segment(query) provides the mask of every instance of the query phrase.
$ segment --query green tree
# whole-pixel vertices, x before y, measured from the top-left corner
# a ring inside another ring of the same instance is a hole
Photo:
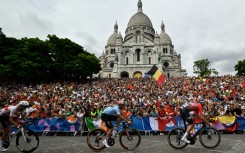
[[[13,38],[9,38],[3,35],[1,35],[0,38],[0,78],[2,81],[6,79],[10,80],[12,78],[13,74],[13,66],[8,62],[14,62],[12,61],[7,60],[7,57],[12,54],[17,49],[19,45],[19,41],[17,39]]]
[[[241,77],[241,75],[245,76],[245,59],[238,61],[238,63],[236,64],[234,68],[235,68],[235,71],[238,71],[236,75],[240,75]]]
[[[77,44],[66,38],[62,39],[54,35],[48,35],[48,39],[44,41],[37,38],[23,38],[19,40],[13,38],[9,38],[4,36],[0,36],[0,81],[10,81],[31,83],[46,81],[83,81],[89,76],[91,77],[93,73],[98,73],[101,69],[99,61],[95,55],[88,52],[81,46]]]
[[[193,70],[194,72],[192,73],[197,74],[202,77],[209,76],[213,73],[213,74],[218,75],[218,71],[217,71],[213,68],[209,68],[209,66],[211,62],[207,59],[200,59],[202,60],[198,60],[194,62]]]
[[[81,46],[73,42],[68,39],[61,39],[54,35],[48,35],[49,40],[47,41],[51,44],[52,48],[52,52],[51,53],[54,60],[55,71],[57,75],[61,77],[61,79],[69,80],[74,79],[86,79],[87,75],[91,77],[93,73],[98,73],[101,69],[99,61],[95,55],[88,52]]]

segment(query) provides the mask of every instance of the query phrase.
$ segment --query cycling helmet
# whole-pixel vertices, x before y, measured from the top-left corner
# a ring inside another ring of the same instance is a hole
[[[29,103],[26,101],[21,101],[20,100],[19,105],[24,106],[29,106]]]

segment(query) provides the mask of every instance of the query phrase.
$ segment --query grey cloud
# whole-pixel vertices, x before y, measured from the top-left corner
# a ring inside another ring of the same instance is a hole
[[[98,43],[96,40],[90,33],[86,32],[77,32],[76,35],[81,38],[86,42],[91,44],[92,45],[97,45]]]
[[[23,13],[19,12],[18,14],[19,14],[20,19],[22,23],[22,25],[24,25],[27,29],[31,29],[30,28],[34,30],[47,31],[51,30],[53,26],[52,27],[52,22],[46,19],[42,19],[39,15],[34,12],[29,12]]]
[[[94,55],[100,56],[101,52],[101,49],[98,49],[99,42],[98,44],[98,42],[90,33],[81,31],[82,32],[78,32],[75,34],[81,42],[78,42],[84,45],[82,46],[88,51],[93,52],[96,54]]]

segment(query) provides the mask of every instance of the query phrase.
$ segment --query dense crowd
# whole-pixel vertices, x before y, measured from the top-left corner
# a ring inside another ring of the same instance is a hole
[[[4,107],[7,105],[16,105],[21,100],[27,100],[35,111],[28,113],[28,117],[33,118],[37,117],[42,118],[55,117],[59,118],[72,116],[76,116],[80,122],[86,117],[99,118],[104,108],[108,106],[113,105],[120,100],[125,100],[127,108],[124,113],[126,115],[133,115],[139,117],[147,116],[151,117],[168,118],[172,117],[178,114],[178,109],[183,103],[191,101],[204,101],[204,111],[205,115],[210,117],[226,115],[245,116],[245,77],[233,76],[209,77],[204,78],[196,77],[165,78],[163,85],[159,86],[153,78],[141,78],[135,79],[125,78],[119,79],[111,78],[91,80],[89,83],[69,83],[65,82],[53,83],[46,83],[35,85],[28,85],[30,86],[11,84],[0,86],[0,107]]]

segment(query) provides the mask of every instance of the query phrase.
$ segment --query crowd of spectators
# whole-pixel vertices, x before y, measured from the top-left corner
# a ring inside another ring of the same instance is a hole
[[[36,108],[38,110],[29,114],[29,117],[33,118],[40,117],[38,118],[58,117],[56,118],[68,117],[72,115],[76,116],[81,123],[85,117],[99,118],[104,108],[108,106],[113,105],[120,100],[124,100],[127,105],[127,109],[124,113],[127,115],[133,115],[139,117],[145,117],[143,116],[165,118],[172,117],[178,114],[179,107],[185,102],[204,100],[204,111],[205,115],[210,117],[226,115],[245,116],[245,77],[228,75],[226,76],[201,78],[199,77],[191,77],[165,78],[163,85],[159,86],[153,78],[123,78],[119,79],[115,78],[96,79],[92,80],[87,83],[69,83],[65,82],[53,83],[46,83],[26,86],[13,84],[3,85],[0,86],[0,107],[4,107],[7,105],[14,105],[21,100],[27,100],[30,104],[32,108]]]

